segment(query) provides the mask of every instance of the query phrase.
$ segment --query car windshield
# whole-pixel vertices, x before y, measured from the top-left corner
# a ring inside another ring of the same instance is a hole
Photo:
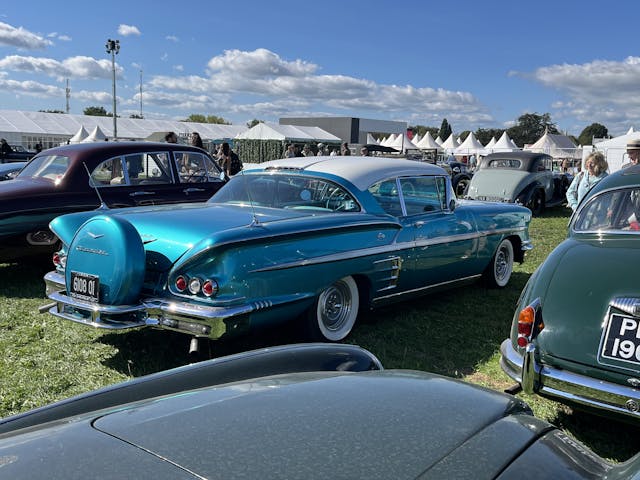
[[[43,155],[35,158],[25,166],[25,168],[18,174],[17,178],[35,177],[40,178],[45,178],[53,181],[59,183],[66,173],[70,164],[70,158],[66,156],[56,155]]]
[[[342,187],[332,182],[315,177],[285,174],[258,174],[256,175],[239,175],[234,177],[217,193],[211,198],[210,203],[241,204],[251,204],[257,206],[329,212],[356,212],[362,210],[353,196]]]
[[[591,198],[579,211],[573,225],[573,230],[577,232],[586,232],[617,231],[627,233],[631,232],[640,233],[640,188],[630,188],[604,192]]]

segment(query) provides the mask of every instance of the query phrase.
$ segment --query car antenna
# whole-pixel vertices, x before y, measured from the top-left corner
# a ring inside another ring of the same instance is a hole
[[[109,209],[107,205],[104,201],[99,191],[98,187],[94,183],[88,168],[85,162],[82,163],[88,175],[89,180],[89,184],[94,187],[96,193],[100,202],[100,206],[97,208],[102,209]]]
[[[243,177],[245,176],[243,170],[239,172],[242,177],[243,182],[252,212],[252,221],[249,227],[257,226],[261,224],[256,213],[255,209],[251,195],[250,190],[247,185],[247,180]]]

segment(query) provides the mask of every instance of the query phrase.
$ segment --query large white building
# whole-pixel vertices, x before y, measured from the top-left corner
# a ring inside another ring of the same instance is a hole
[[[65,143],[83,128],[88,132],[92,132],[97,126],[109,140],[113,140],[113,117],[79,115],[58,113],[0,110],[0,138],[5,138],[10,145],[21,145],[28,149],[33,149],[39,142],[45,149]],[[248,129],[245,125],[228,125],[205,123],[184,122],[173,120],[157,120],[145,119],[117,118],[117,131],[119,139],[134,140],[140,140],[145,139],[155,133],[173,131],[180,137],[186,140],[191,132],[198,132],[203,139],[211,141],[231,139]]]

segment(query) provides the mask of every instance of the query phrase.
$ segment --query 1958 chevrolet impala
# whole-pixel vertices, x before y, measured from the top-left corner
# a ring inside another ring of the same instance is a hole
[[[151,326],[214,339],[247,330],[251,326],[300,318],[311,338],[339,342],[351,332],[359,311],[484,277],[488,284],[503,288],[510,279],[514,261],[523,262],[525,251],[531,247],[527,229],[532,215],[528,209],[516,205],[456,201],[448,174],[439,167],[408,160],[364,157],[314,157],[271,161],[236,176],[206,203],[91,211],[57,217],[49,226],[63,242],[63,249],[54,256],[55,270],[45,276],[48,297],[54,302],[45,309],[55,316],[101,328],[114,329]]]

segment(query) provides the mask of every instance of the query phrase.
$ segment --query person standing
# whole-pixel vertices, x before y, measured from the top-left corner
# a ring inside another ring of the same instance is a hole
[[[239,157],[230,147],[229,143],[223,142],[221,149],[220,164],[227,176],[230,177],[238,173],[242,170],[243,166],[241,161]]]
[[[369,150],[367,146],[363,146],[361,149],[361,155],[364,156],[370,156],[370,154]]]
[[[310,144],[305,144],[302,151],[302,156],[306,157],[310,157],[315,156],[309,145]]]
[[[566,197],[569,207],[574,211],[587,193],[601,180],[608,175],[608,165],[602,152],[592,152],[585,161],[585,171],[580,172],[573,180],[566,193]]]
[[[7,143],[6,139],[2,138],[1,140],[0,138],[0,163],[4,163],[10,153],[14,152],[13,151],[12,147]]]
[[[350,156],[351,154],[351,152],[348,145],[348,142],[343,142],[341,148],[341,155],[344,156]]]
[[[204,149],[203,141],[202,140],[198,132],[192,132],[190,138],[190,142],[192,146],[195,146]]]
[[[165,138],[165,142],[170,143],[178,143],[178,138],[176,133],[172,131],[166,134],[164,138]]]
[[[328,154],[328,153],[325,148],[325,145],[322,143],[318,143],[317,146],[318,150],[317,152],[317,156],[323,156]]]
[[[629,158],[629,162],[622,165],[622,169],[637,165],[640,160],[640,138],[635,140],[631,140],[627,142],[626,148],[626,152]]]

